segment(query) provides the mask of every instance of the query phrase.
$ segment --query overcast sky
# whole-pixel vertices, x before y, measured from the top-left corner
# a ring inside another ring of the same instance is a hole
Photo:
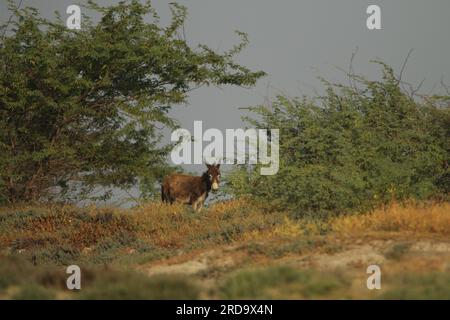
[[[250,44],[238,58],[238,62],[255,70],[264,70],[269,75],[259,81],[256,87],[251,89],[228,87],[220,89],[212,87],[199,89],[191,94],[188,105],[177,106],[172,112],[185,128],[192,130],[194,120],[203,120],[204,128],[237,128],[245,126],[240,119],[243,113],[238,108],[262,103],[281,92],[294,97],[312,93],[312,86],[321,89],[317,77],[324,76],[331,80],[345,80],[344,75],[336,67],[348,68],[350,57],[355,48],[360,48],[353,64],[356,71],[368,77],[379,77],[379,69],[369,63],[369,59],[380,58],[399,71],[409,50],[414,49],[403,78],[407,81],[416,84],[425,79],[422,91],[426,92],[434,87],[437,91],[442,76],[450,84],[450,0],[370,0],[180,0],[188,9],[188,18],[185,28],[186,38],[191,45],[203,43],[217,50],[227,50],[239,40],[234,33],[234,29],[248,33]],[[55,10],[61,11],[64,18],[67,5],[84,2],[65,0],[23,0],[22,7],[31,5],[38,8],[43,16],[52,17]],[[382,30],[368,30],[366,26],[366,9],[371,3],[381,6]],[[169,21],[168,1],[159,0],[153,2],[164,23]],[[9,17],[6,7],[6,0],[0,0],[0,22],[4,23]],[[104,5],[118,1],[98,0],[100,4]],[[194,166],[187,169],[194,170],[200,169]]]

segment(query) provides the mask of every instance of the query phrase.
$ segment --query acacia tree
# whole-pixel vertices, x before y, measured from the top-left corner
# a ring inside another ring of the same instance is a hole
[[[127,188],[139,182],[143,195],[151,195],[155,181],[167,171],[166,156],[172,146],[160,146],[161,129],[165,127],[174,128],[177,124],[167,113],[174,104],[185,102],[190,91],[200,86],[212,84],[223,85],[252,86],[264,72],[254,72],[234,62],[234,57],[248,44],[245,34],[239,33],[242,37],[240,43],[226,52],[218,53],[203,45],[191,48],[180,35],[186,16],[186,8],[176,4],[171,4],[172,19],[168,27],[161,27],[158,16],[149,2],[123,1],[114,6],[102,7],[91,1],[85,7],[100,14],[100,21],[96,23],[84,15],[82,30],[69,30],[60,16],[53,21],[43,19],[35,8],[16,9],[10,6],[13,16],[12,29],[0,42],[0,201],[9,202],[46,200],[58,189],[59,195],[67,194],[71,186],[77,186],[79,196],[86,196],[97,186]]]

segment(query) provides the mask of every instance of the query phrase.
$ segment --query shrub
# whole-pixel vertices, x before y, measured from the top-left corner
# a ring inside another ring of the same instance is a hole
[[[12,299],[19,300],[47,300],[54,299],[54,294],[52,291],[37,285],[23,285],[25,286],[21,287],[19,292],[14,295],[13,295]]]
[[[106,275],[102,276],[87,288],[83,289],[79,297],[81,299],[96,299],[100,300],[111,299],[115,300],[134,299],[138,300],[151,299],[197,299],[199,296],[199,288],[192,281],[180,276],[155,276],[150,278],[143,274],[126,272],[108,272]]]
[[[308,270],[299,270],[283,266],[269,268],[241,271],[228,278],[222,286],[220,293],[222,298],[229,299],[280,299],[319,298],[322,296],[329,296],[333,291],[348,287],[349,283],[337,274],[324,273]]]
[[[327,84],[326,96],[314,98],[291,99],[281,96],[269,106],[251,107],[256,119],[246,118],[249,123],[258,128],[278,128],[280,132],[280,171],[274,176],[260,176],[258,166],[237,168],[229,178],[229,189],[234,196],[248,195],[273,207],[290,210],[295,216],[316,215],[320,216],[351,211],[363,211],[397,199],[423,199],[446,196],[450,186],[448,162],[450,155],[450,141],[449,137],[450,109],[436,100],[428,99],[424,102],[418,102],[402,91],[392,69],[381,62],[383,69],[383,81],[370,81],[360,77],[355,77],[359,87]]]
[[[412,274],[408,273],[400,274],[396,274],[395,278],[392,276],[392,282],[394,282],[394,287],[390,289],[379,297],[382,299],[397,299],[410,300],[421,299],[419,300],[428,299],[433,299],[450,300],[450,274],[447,272],[431,272],[426,274]]]

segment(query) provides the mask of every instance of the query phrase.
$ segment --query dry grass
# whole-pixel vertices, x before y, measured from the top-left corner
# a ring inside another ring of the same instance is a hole
[[[220,202],[199,213],[193,212],[182,205],[168,205],[160,203],[150,203],[144,207],[133,211],[133,218],[138,228],[140,237],[147,239],[157,246],[172,248],[179,248],[187,246],[199,247],[208,244],[221,244],[255,237],[259,234],[273,229],[275,225],[281,223],[283,214],[279,213],[266,214],[261,208],[245,199]]]
[[[0,208],[0,250],[9,247],[15,250],[43,248],[56,244],[80,251],[86,248],[93,248],[106,245],[125,248],[135,246],[137,242],[153,247],[167,250],[180,249],[190,250],[215,245],[273,239],[296,239],[325,235],[346,236],[385,232],[392,233],[423,235],[431,234],[445,236],[450,235],[450,203],[418,204],[410,203],[406,205],[395,203],[387,207],[378,209],[371,213],[336,217],[325,220],[298,220],[291,218],[287,212],[266,212],[265,208],[247,199],[238,199],[216,203],[200,213],[193,212],[190,208],[183,205],[168,205],[158,202],[152,202],[141,208],[125,210],[114,208],[78,208],[71,206],[28,207]]]
[[[369,213],[336,217],[295,219],[286,212],[273,212],[248,198],[215,203],[198,214],[185,205],[168,205],[153,201],[140,208],[128,209],[63,206],[24,206],[0,208],[0,258],[4,263],[0,265],[0,298],[52,298],[64,293],[70,298],[77,298],[63,290],[66,275],[62,266],[76,263],[92,273],[85,273],[85,298],[180,298],[178,287],[183,285],[190,294],[186,297],[264,298],[328,298],[332,297],[357,298],[375,298],[368,294],[364,284],[365,265],[352,265],[366,254],[369,258],[375,254],[385,254],[387,275],[392,274],[387,297],[445,298],[449,293],[439,282],[448,280],[448,256],[441,251],[434,251],[431,240],[428,251],[410,252],[409,246],[423,237],[445,240],[438,243],[444,246],[450,235],[450,203],[402,204],[396,203]],[[206,265],[200,273],[172,281],[137,272],[158,266],[163,270],[165,266],[173,267],[187,265],[193,261]],[[339,274],[332,270],[318,270],[316,266],[327,265],[339,258],[350,266],[347,274]],[[409,278],[404,281],[394,280],[410,265],[415,278],[423,279],[416,283]],[[386,249],[378,240],[387,238],[395,240]],[[108,266],[113,278],[103,277],[103,266]],[[374,235],[374,242],[366,242],[366,235]],[[357,241],[365,244],[359,249],[353,247]],[[353,277],[360,274],[363,269],[360,284]],[[281,267],[283,263],[290,263],[288,269]],[[404,242],[395,242],[397,235]],[[415,294],[406,295],[411,288]],[[185,279],[196,280],[189,284]],[[118,278],[120,283],[112,285]],[[324,271],[329,275],[323,278]]]
[[[249,239],[268,232],[282,222],[283,213],[266,214],[263,209],[245,199],[220,202],[199,213],[193,212],[189,207],[182,205],[168,205],[158,202],[152,202],[141,208],[122,210],[114,208],[79,208],[71,206],[29,207],[0,208],[0,251],[7,249],[14,252],[21,251],[34,252],[38,250],[54,250],[50,253],[69,252],[71,257],[78,256],[83,252],[99,253],[112,249],[119,249],[126,252],[166,250],[174,254],[180,249],[189,250]]]
[[[30,249],[56,243],[60,245],[66,245],[76,249],[82,249],[87,246],[94,245],[102,239],[113,238],[119,234],[132,233],[135,229],[131,219],[120,210],[109,208],[95,208],[93,207],[81,209],[70,206],[50,206],[48,207],[36,207],[2,208],[0,215],[0,247],[14,247],[18,249]]]
[[[378,209],[371,213],[339,217],[332,219],[330,222],[333,231],[342,235],[359,235],[363,233],[377,232],[412,233],[416,235],[423,235],[432,234],[446,236],[450,236],[450,203],[443,203],[421,204],[411,203],[404,205],[398,203],[394,203],[386,207]]]

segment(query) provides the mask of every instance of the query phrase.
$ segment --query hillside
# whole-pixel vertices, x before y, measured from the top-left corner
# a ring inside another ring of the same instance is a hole
[[[183,206],[167,206],[157,202],[136,209],[96,208],[78,208],[70,206],[33,207],[29,206],[2,207],[0,213],[0,299],[38,298],[75,299],[129,298],[144,299],[222,298],[229,299],[253,298],[322,299],[371,299],[375,298],[450,299],[450,203],[411,203],[404,205],[396,203],[369,213],[337,216],[319,219],[314,217],[295,219],[287,212],[272,212],[246,198],[216,203],[198,214]],[[66,266],[74,264],[80,266],[82,273],[82,289],[76,293],[66,289]],[[372,264],[380,265],[382,290],[367,290],[367,267]]]

